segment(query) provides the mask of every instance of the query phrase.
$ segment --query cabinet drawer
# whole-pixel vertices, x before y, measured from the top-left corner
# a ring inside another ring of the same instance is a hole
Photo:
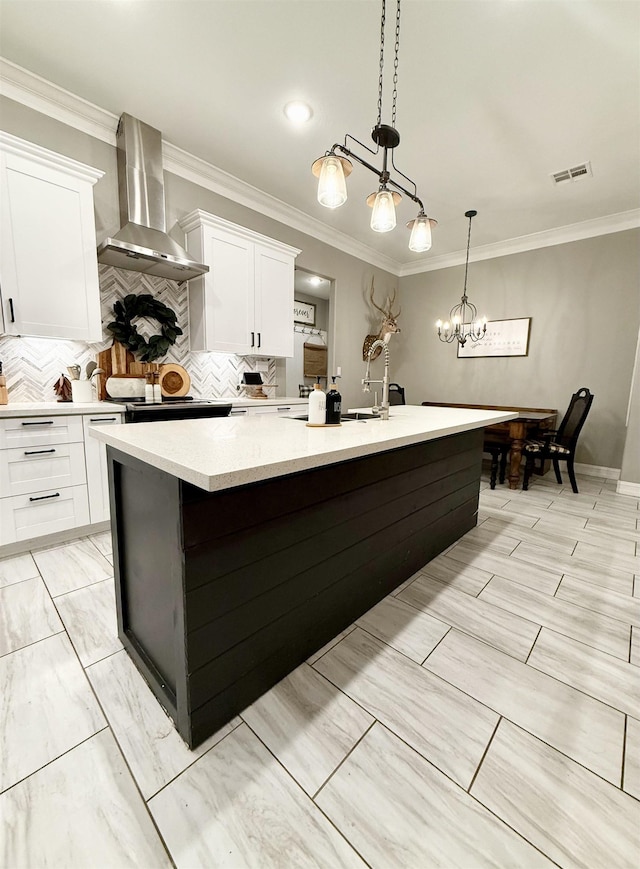
[[[41,491],[30,495],[21,495],[0,499],[0,545],[12,543],[89,524],[89,514],[86,485]]]
[[[14,418],[0,420],[0,449],[37,446],[78,442],[82,442],[83,434],[82,417],[78,415],[60,416],[52,415],[50,416]]]
[[[52,446],[43,446],[7,449],[0,452],[0,497],[4,498],[9,496],[27,494],[54,487],[63,488],[84,484],[86,480],[85,457],[83,443],[65,443]]]

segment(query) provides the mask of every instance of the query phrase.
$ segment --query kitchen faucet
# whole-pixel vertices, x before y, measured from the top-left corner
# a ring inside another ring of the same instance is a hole
[[[367,364],[365,376],[362,380],[363,388],[363,392],[370,392],[370,386],[373,382],[382,384],[382,402],[378,412],[381,419],[388,420],[389,416],[389,352],[387,342],[381,339],[377,339],[371,345],[367,354]],[[383,380],[372,380],[370,377],[370,368],[372,355],[378,347],[382,348],[385,358]]]

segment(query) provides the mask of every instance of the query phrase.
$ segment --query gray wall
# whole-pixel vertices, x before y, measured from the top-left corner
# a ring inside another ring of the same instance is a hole
[[[627,435],[623,456],[620,479],[625,482],[640,485],[640,332],[639,334],[639,344],[636,357],[632,391],[630,398],[629,409]]]
[[[468,297],[489,320],[532,317],[529,350],[527,357],[457,359],[455,346],[439,342],[434,330],[435,320],[446,318],[451,307],[461,299],[464,275],[464,265],[401,279],[402,333],[392,355],[394,378],[406,387],[409,403],[419,403],[424,400],[553,407],[563,413],[574,390],[586,385],[596,396],[580,440],[576,461],[620,469],[626,434],[625,422],[640,315],[640,229],[627,231],[469,264]]]

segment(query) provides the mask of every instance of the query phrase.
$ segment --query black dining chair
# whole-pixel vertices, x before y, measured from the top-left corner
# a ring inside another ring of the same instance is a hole
[[[405,405],[405,389],[396,383],[389,383],[389,405]]]
[[[527,490],[531,473],[544,474],[544,461],[550,459],[553,465],[557,482],[562,484],[559,462],[565,460],[573,492],[578,493],[574,469],[574,459],[578,438],[588,415],[594,397],[588,388],[583,387],[573,394],[570,403],[557,431],[542,432],[542,440],[526,440],[521,451],[526,458],[523,482],[523,490]]]
[[[502,440],[497,438],[488,437],[485,435],[483,446],[483,452],[491,454],[490,485],[491,490],[495,489],[498,478],[501,484],[505,482],[507,457],[510,450],[510,440],[506,439]]]

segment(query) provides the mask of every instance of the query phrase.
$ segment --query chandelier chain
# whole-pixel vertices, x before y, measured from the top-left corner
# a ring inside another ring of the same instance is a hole
[[[393,82],[392,113],[392,120],[391,125],[394,129],[396,125],[396,112],[397,90],[398,73],[399,53],[400,23],[400,0],[397,0],[396,18],[395,41],[394,71]]]
[[[386,16],[386,0],[382,0],[381,28],[380,37],[379,79],[378,86],[378,105],[377,126],[381,125],[382,107],[383,85],[384,51],[384,35]]]
[[[469,260],[470,241],[471,229],[471,225],[472,219],[470,216],[469,221],[468,234],[467,247],[466,260],[464,281],[463,292],[463,303],[466,299],[467,289],[467,279]]]

